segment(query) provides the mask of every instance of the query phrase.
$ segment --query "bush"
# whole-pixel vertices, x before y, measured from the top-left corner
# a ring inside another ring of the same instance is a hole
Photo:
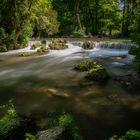
[[[61,125],[65,127],[66,129],[66,137],[65,135],[66,139],[67,140],[82,140],[84,139],[80,136],[78,127],[77,127],[73,118],[70,114],[65,114],[60,116],[55,120],[53,125],[56,126],[60,125],[61,127]]]
[[[12,106],[14,105],[10,105],[8,108],[7,112],[5,114],[0,120],[0,137],[4,137],[4,136],[8,135],[8,133],[17,128],[20,124],[20,122],[16,111],[14,107]]]
[[[7,52],[8,51],[6,47],[6,45],[0,45],[0,52]]]

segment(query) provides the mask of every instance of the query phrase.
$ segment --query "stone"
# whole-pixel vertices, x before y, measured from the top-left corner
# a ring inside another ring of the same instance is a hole
[[[92,49],[96,46],[95,45],[94,43],[89,41],[85,41],[82,46],[83,49],[88,50]]]
[[[58,126],[47,130],[38,132],[37,135],[37,140],[62,140],[63,134],[64,136],[65,128],[64,126]]]

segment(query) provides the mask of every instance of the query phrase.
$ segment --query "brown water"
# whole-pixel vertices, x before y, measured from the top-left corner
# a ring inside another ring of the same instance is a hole
[[[112,75],[121,75],[133,72],[132,71],[129,66],[131,60],[127,54],[127,51],[119,50],[120,51],[112,50],[97,50],[86,52],[77,47],[76,51],[67,50],[63,51],[56,51],[52,52],[48,55],[43,56],[39,57],[30,58],[21,58],[13,56],[0,56],[0,103],[4,104],[8,102],[8,100],[12,99],[17,109],[20,113],[28,115],[36,113],[37,114],[42,114],[51,111],[61,110],[72,113],[80,129],[81,133],[86,140],[104,140],[114,134],[119,134],[124,131],[130,129],[136,129],[140,130],[140,96],[139,91],[132,92],[127,90],[123,87],[116,81],[110,80],[101,84],[97,82],[88,81],[84,77],[86,73],[82,72],[78,72],[73,70],[74,65],[79,62],[82,58],[87,57],[91,57],[99,61],[107,68],[108,72]],[[128,57],[123,58],[120,56],[124,56],[125,55]]]

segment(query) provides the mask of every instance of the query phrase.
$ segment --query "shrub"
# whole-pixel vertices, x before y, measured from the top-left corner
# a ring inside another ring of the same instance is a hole
[[[0,45],[0,52],[7,52],[8,51],[6,47],[6,45]]]
[[[82,140],[84,139],[80,136],[78,127],[77,127],[73,118],[70,114],[66,114],[59,116],[54,122],[54,126],[56,126],[60,125],[61,127],[61,125],[65,127],[66,129],[66,137],[65,135],[66,139],[67,140]]]
[[[14,107],[12,106],[14,105],[10,105],[7,110],[7,111],[4,116],[0,119],[0,137],[4,137],[4,136],[8,135],[8,133],[17,128],[20,124],[20,122],[16,111]]]

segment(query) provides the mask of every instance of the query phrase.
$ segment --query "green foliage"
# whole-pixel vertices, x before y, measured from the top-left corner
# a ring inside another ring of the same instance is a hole
[[[80,37],[86,37],[85,28],[81,28],[83,29],[75,29],[72,33],[71,37],[79,38]]]
[[[80,136],[78,128],[75,123],[74,119],[73,118],[70,114],[65,114],[60,116],[54,121],[53,125],[56,126],[61,125],[65,127],[66,129],[66,140],[82,140],[84,139]]]
[[[36,137],[33,135],[29,133],[26,133],[25,138],[25,140],[36,140]]]
[[[108,140],[139,140],[140,138],[140,131],[132,130],[130,130],[126,132],[124,136],[119,136],[121,137],[115,136],[114,136]]]
[[[8,104],[8,108],[7,111],[3,117],[1,118],[0,119],[0,137],[4,137],[4,136],[8,135],[8,133],[17,128],[20,124],[18,116],[16,111],[13,105],[11,103],[9,106]]]

